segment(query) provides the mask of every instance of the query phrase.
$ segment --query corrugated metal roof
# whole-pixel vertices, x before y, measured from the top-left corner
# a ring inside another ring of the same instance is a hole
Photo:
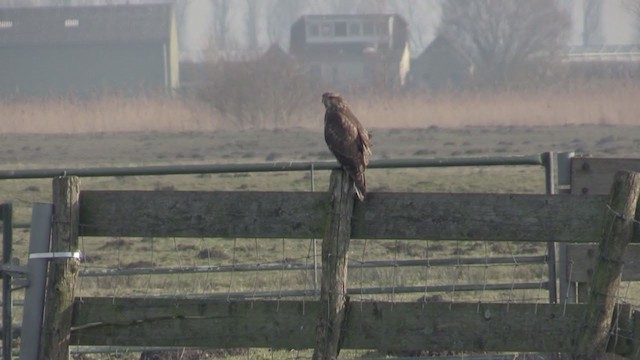
[[[6,8],[0,9],[0,45],[37,44],[111,43],[122,43],[168,41],[173,7],[172,3],[153,3],[153,4],[93,6],[42,7]]]

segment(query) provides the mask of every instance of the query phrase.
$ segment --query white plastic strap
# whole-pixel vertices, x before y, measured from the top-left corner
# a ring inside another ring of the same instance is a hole
[[[29,255],[29,259],[45,259],[64,258],[68,258],[81,259],[82,255],[80,251],[75,251],[77,252],[51,252],[37,253],[33,253]]]

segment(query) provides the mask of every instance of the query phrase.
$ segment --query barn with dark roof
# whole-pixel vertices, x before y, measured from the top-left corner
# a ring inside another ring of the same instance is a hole
[[[110,92],[130,93],[144,91],[159,91],[170,93],[179,86],[179,76],[177,36],[173,5],[168,2],[155,4],[131,5],[45,7],[6,8],[0,9],[0,97],[64,95],[71,94],[81,96]]]

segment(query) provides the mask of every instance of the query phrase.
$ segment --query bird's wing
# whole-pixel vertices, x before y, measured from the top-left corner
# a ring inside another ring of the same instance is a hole
[[[361,126],[358,128],[358,132],[359,146],[364,155],[366,165],[367,163],[368,165],[368,156],[371,155],[371,147],[372,143],[371,141],[371,137],[368,131]]]
[[[329,148],[341,164],[346,165],[353,165],[357,161],[356,157],[358,149],[356,145],[358,141],[359,133],[357,125],[351,121],[346,117],[338,112],[326,112],[325,117],[325,139]]]
[[[371,147],[372,143],[371,141],[371,137],[369,133],[360,122],[359,120],[347,106],[343,111],[345,116],[356,126],[357,132],[357,139],[360,151],[363,153],[365,165],[369,164],[368,163],[368,158],[371,153]]]

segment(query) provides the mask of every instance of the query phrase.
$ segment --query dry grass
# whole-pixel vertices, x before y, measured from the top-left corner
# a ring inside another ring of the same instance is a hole
[[[21,133],[68,134],[114,132],[139,132],[156,131],[165,132],[188,131],[210,131],[216,127],[216,120],[203,104],[160,96],[140,96],[131,98],[120,96],[110,96],[86,100],[80,100],[65,98],[37,100],[19,100],[8,102],[0,102],[0,111],[4,120],[0,132],[5,133]]]
[[[424,128],[434,126],[449,128],[472,126],[542,126],[576,124],[640,125],[637,115],[640,111],[640,82],[621,81],[584,82],[533,89],[493,92],[468,91],[457,93],[435,94],[407,94],[384,97],[379,95],[352,97],[348,99],[355,111],[367,126],[373,128]],[[176,98],[172,99],[160,96],[141,96],[133,98],[112,96],[89,100],[60,99],[0,101],[0,111],[3,121],[0,133],[67,133],[134,132],[198,132],[233,127],[229,120],[224,121],[204,103]],[[299,114],[297,125],[314,129],[321,128],[322,108],[319,101],[308,106],[305,114]]]
[[[640,84],[631,82],[609,82],[602,84],[577,83],[569,86],[496,92],[492,93],[472,91],[436,95],[422,94],[395,98],[388,100],[378,98],[362,99],[351,101],[358,114],[371,127],[425,127],[434,126],[451,128],[471,126],[544,126],[580,124],[634,125],[640,123],[637,115],[640,111]]]

